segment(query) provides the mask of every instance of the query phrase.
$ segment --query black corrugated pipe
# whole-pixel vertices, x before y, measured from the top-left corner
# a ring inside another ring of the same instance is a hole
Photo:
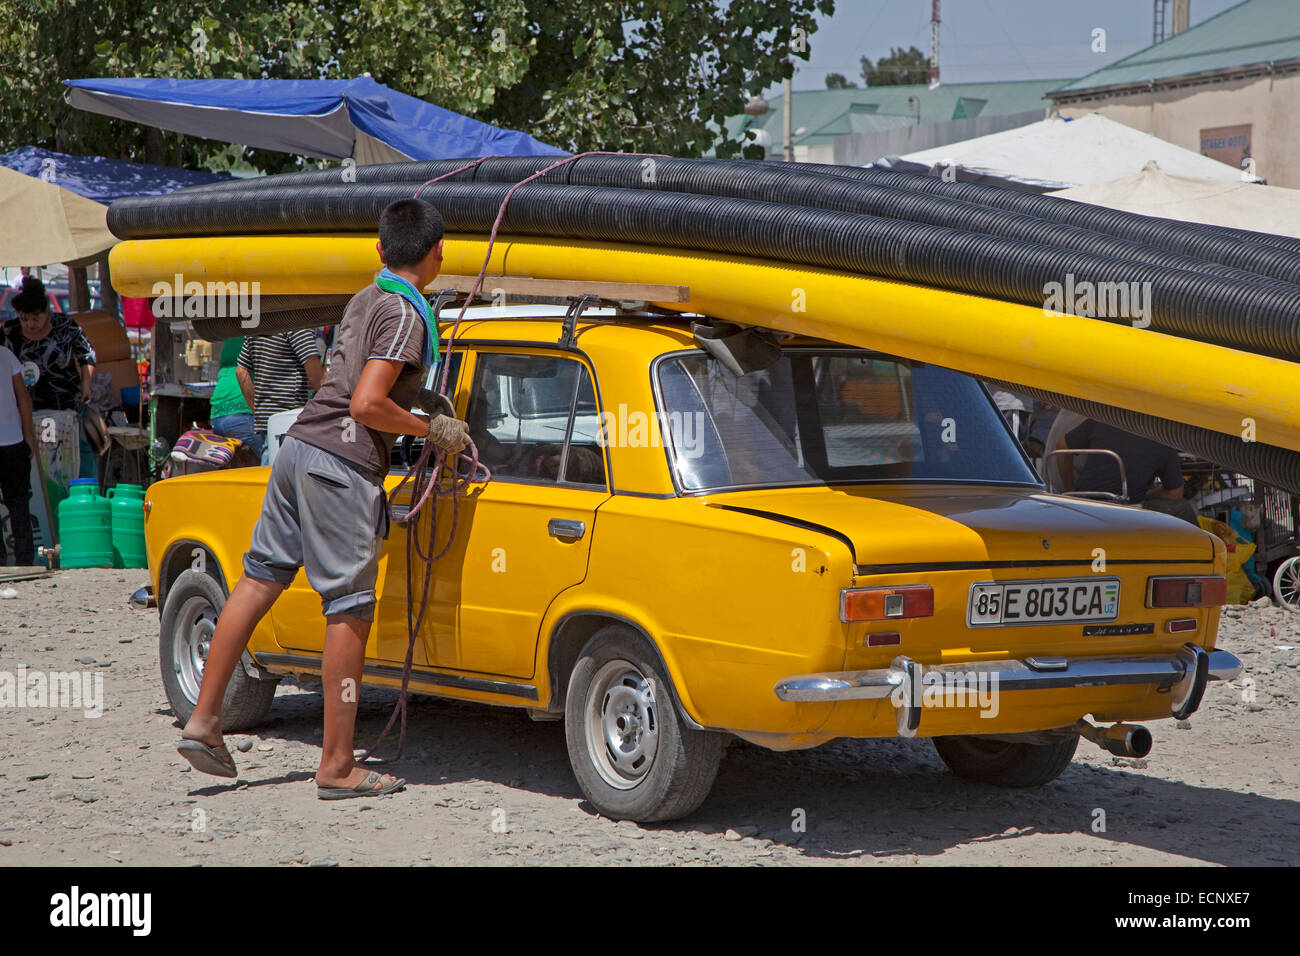
[[[1140,242],[1150,242],[1175,251],[1198,255],[1197,248],[1225,248],[1225,242],[1235,242],[1268,246],[1294,254],[1300,254],[1300,238],[1149,216],[1048,195],[1035,194],[986,183],[950,182],[932,174],[847,166],[822,165],[821,169],[828,175],[836,175],[912,191],[942,195],[1079,226]],[[1178,237],[1167,246],[1163,237]]]
[[[984,380],[990,385],[1018,392],[1055,406],[1063,408],[1210,461],[1229,470],[1245,474],[1294,494],[1300,494],[1300,453],[1279,447],[1256,442],[1247,442],[1238,437],[1121,408],[1032,387],[995,380]]]
[[[1286,281],[1300,283],[1300,239],[1147,216],[988,184],[948,182],[937,176],[859,167],[753,161],[664,158],[628,157],[599,155],[579,158],[542,178],[539,182],[687,192],[782,202],[792,202],[880,214],[881,191],[929,196],[940,210],[945,203],[979,206],[1064,225]],[[465,160],[437,160],[352,167],[345,171],[355,182],[345,181],[343,169],[337,168],[192,187],[173,195],[318,186],[407,182],[417,184],[467,166]],[[554,157],[489,158],[471,169],[456,174],[448,181],[515,182],[554,163]],[[854,200],[854,190],[842,188],[834,206],[815,201],[817,195],[836,181],[876,187],[875,195]]]
[[[657,160],[652,185],[645,182],[647,169],[637,157],[613,157],[615,162],[568,171],[564,166],[538,182],[619,187],[633,185],[648,189],[739,198],[860,213],[1001,236],[1171,268],[1200,271],[1241,282],[1279,282],[1250,272],[1068,225],[976,204],[802,171],[781,170],[782,164],[748,164],[734,174],[723,167],[701,167],[697,162],[673,159]],[[518,162],[492,160],[483,164],[488,181],[505,182],[521,169]],[[335,178],[323,179],[317,173],[295,174],[295,191],[312,185],[346,191],[349,185]],[[441,162],[404,164],[437,168],[423,170],[425,179],[459,167]],[[447,182],[468,181],[479,168],[455,176]],[[392,179],[365,177],[365,184],[392,183]],[[701,178],[701,170],[712,175]],[[411,178],[407,172],[399,182]]]
[[[1182,270],[918,222],[749,200],[586,186],[528,185],[518,188],[506,212],[501,235],[552,237],[689,248],[886,277],[1042,307],[1046,285],[1075,277],[1075,282],[1106,283],[1129,294],[1127,315],[1102,317],[1123,324],[1149,317],[1151,330],[1293,360],[1300,360],[1300,287],[1271,282],[1245,283],[1198,271]],[[408,184],[354,184],[346,190],[309,185],[288,191],[208,192],[199,201],[181,201],[181,195],[121,199],[109,209],[109,224],[116,235],[129,238],[354,231],[372,234],[380,212],[391,201],[411,195]],[[510,186],[503,183],[436,183],[421,194],[440,209],[449,232],[487,233]]]

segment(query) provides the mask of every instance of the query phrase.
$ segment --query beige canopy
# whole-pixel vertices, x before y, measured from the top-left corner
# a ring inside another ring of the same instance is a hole
[[[1211,180],[1170,175],[1153,162],[1149,162],[1135,175],[1058,191],[1050,195],[1146,215],[1224,226],[1300,238],[1300,190],[1269,186],[1240,181]]]
[[[62,262],[72,265],[84,265],[100,257],[117,242],[106,226],[107,207],[41,179],[0,166],[0,266],[38,266]]]

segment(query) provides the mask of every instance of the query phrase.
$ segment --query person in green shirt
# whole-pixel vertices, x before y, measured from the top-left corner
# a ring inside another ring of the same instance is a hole
[[[241,389],[236,374],[237,360],[244,341],[243,337],[225,339],[222,345],[219,370],[216,387],[210,400],[210,429],[222,436],[237,439],[251,449],[260,459],[263,451],[263,441],[255,430],[253,413],[249,408]]]

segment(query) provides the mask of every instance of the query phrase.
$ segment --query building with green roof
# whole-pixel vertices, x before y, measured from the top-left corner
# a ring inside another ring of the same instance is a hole
[[[1238,166],[1276,186],[1300,187],[1300,167],[1294,160],[1300,148],[1300,128],[1290,122],[1300,107],[1300,0],[1247,0],[1189,29],[1049,92],[1049,96],[1062,116],[1072,117],[1094,112],[1189,149]]]
[[[832,162],[845,161],[836,151],[837,139],[843,154],[843,137],[864,137],[910,127],[928,127],[960,121],[988,120],[1003,117],[1016,117],[1013,126],[1043,118],[1050,103],[1044,94],[1061,85],[1061,80],[1045,80],[942,84],[934,88],[924,85],[885,86],[860,88],[794,91],[792,95],[792,139],[797,161]],[[731,138],[738,138],[746,129],[753,129],[771,158],[782,154],[784,96],[777,95],[766,101],[766,110],[756,115],[744,114],[728,118],[725,125]],[[940,145],[928,140],[919,145]]]

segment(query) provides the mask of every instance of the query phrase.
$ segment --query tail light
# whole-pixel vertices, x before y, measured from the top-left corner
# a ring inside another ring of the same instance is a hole
[[[1221,576],[1165,576],[1149,578],[1146,605],[1150,608],[1185,607],[1219,607],[1226,602],[1226,578]]]
[[[925,584],[890,587],[848,588],[841,590],[840,605],[840,618],[842,622],[880,621],[933,616],[933,589]]]

